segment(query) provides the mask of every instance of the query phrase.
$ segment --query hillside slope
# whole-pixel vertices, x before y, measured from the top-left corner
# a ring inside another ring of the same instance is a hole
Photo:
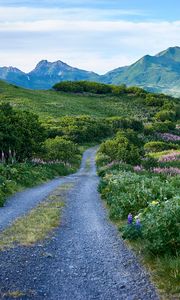
[[[114,70],[108,73],[103,77],[103,81],[107,83],[120,84],[126,84],[129,86],[139,86],[148,90],[156,92],[163,92],[168,94],[176,95],[180,95],[180,47],[173,47],[175,48],[170,48],[154,56],[147,55],[128,67],[120,68]]]
[[[0,81],[0,102],[10,102],[14,107],[25,110],[29,110],[39,115],[42,121],[49,119],[55,120],[62,116],[69,115],[73,116],[78,115],[88,115],[98,117],[125,116],[125,117],[132,116],[136,116],[141,118],[145,117],[150,114],[150,110],[146,107],[145,107],[140,96],[133,96],[130,94],[126,94],[119,96],[106,95],[78,94],[65,93],[61,92],[56,92],[51,90],[47,91],[39,91],[29,90],[14,86],[10,84]]]

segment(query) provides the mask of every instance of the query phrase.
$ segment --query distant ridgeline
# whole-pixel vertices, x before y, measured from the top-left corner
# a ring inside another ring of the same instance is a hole
[[[147,55],[142,58],[130,66],[121,67],[111,71],[102,76],[92,72],[72,67],[61,61],[51,62],[44,60],[38,63],[34,70],[28,73],[25,73],[18,69],[13,67],[0,67],[0,79],[4,80],[12,84],[26,88],[33,89],[49,89],[56,83],[64,81],[88,81],[119,85],[125,84],[128,86],[137,86],[145,89],[149,91],[154,92],[170,94],[174,96],[180,96],[180,47],[172,47],[154,56]]]

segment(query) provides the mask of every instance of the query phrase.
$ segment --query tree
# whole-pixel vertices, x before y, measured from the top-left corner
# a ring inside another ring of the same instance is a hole
[[[46,159],[49,160],[57,160],[61,162],[73,164],[76,163],[78,163],[80,159],[80,153],[78,148],[76,144],[75,144],[71,141],[65,139],[61,137],[57,137],[54,139],[48,139],[45,141],[46,155]]]
[[[29,112],[17,110],[13,109],[10,104],[2,104],[0,107],[0,152],[1,158],[4,158],[6,162],[13,157],[18,161],[22,161],[26,159],[31,159],[35,153],[39,153],[41,149],[42,143],[45,139],[45,130],[41,125],[36,115]]]

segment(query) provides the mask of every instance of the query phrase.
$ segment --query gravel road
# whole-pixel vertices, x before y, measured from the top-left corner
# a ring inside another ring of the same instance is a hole
[[[80,300],[133,300],[150,299],[155,300],[159,298],[145,271],[138,262],[134,254],[125,246],[113,224],[109,222],[107,214],[97,190],[99,179],[96,174],[94,158],[96,149],[90,149],[85,152],[82,163],[81,169],[74,175],[66,177],[63,182],[74,182],[74,187],[67,192],[66,206],[63,213],[61,225],[54,233],[52,238],[43,243],[38,244],[31,247],[18,247],[0,253],[1,268],[0,277],[0,291],[2,299],[13,299],[12,297],[4,296],[9,291],[19,291],[25,294],[17,299]],[[44,189],[47,193],[47,185],[42,185],[40,196],[38,196],[38,188],[34,188],[23,192],[24,197],[28,196],[28,200],[33,190],[36,194],[35,198],[42,200],[42,194]],[[61,178],[59,182],[54,181],[48,184],[57,184],[61,183]],[[16,200],[18,200],[22,193],[16,195]]]

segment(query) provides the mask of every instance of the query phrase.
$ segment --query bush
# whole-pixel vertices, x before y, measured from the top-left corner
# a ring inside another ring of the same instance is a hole
[[[170,130],[174,130],[176,126],[175,122],[169,121],[167,120],[163,122],[157,122],[153,123],[152,128],[154,132],[162,132],[160,133],[168,132]]]
[[[96,82],[82,81],[66,81],[55,84],[53,87],[56,91],[70,92],[75,93],[82,93],[84,92],[96,94],[108,94],[112,93],[112,88],[110,85]]]
[[[156,107],[162,107],[164,103],[164,99],[162,98],[158,98],[157,95],[149,94],[145,96],[147,97],[146,98],[145,101],[146,105]]]
[[[107,120],[110,124],[112,127],[114,132],[117,132],[117,130],[122,129],[133,129],[131,130],[142,132],[144,128],[143,123],[141,120],[133,119],[129,119],[121,117],[110,117],[112,118],[108,118]]]
[[[76,143],[80,143],[78,144],[93,142],[97,141],[97,142],[104,138],[108,137],[112,135],[112,128],[111,126],[105,119],[101,118],[94,118],[89,116],[83,115],[81,116],[66,116],[59,119],[60,120],[56,122],[56,127],[51,127],[51,123],[48,123],[48,137],[50,138],[54,138],[57,136],[65,137],[67,139],[71,140]]]
[[[17,110],[13,109],[9,104],[1,104],[0,107],[0,159],[4,160],[7,162],[12,162],[12,160],[21,161],[21,162],[27,159],[32,159],[33,155],[41,152],[42,148],[42,144],[45,139],[45,131],[38,120],[38,116],[29,112]]]
[[[159,111],[157,114],[156,112],[155,118],[156,120],[161,121],[163,122],[167,120],[168,121],[172,121],[173,123],[176,119],[176,113],[172,110],[163,110]]]
[[[21,163],[10,165],[4,165],[0,164],[0,206],[3,206],[5,200],[7,196],[17,191],[23,187],[30,187],[36,184],[38,184],[49,179],[53,179],[54,177],[59,176],[67,175],[75,171],[75,166],[72,167],[66,166],[62,163],[54,164],[47,164]]]
[[[77,145],[72,142],[60,137],[56,137],[55,139],[50,139],[46,140],[45,145],[46,153],[45,158],[50,161],[55,161],[57,160],[61,162],[72,164],[77,164],[79,163],[81,158],[80,156],[80,152]]]
[[[140,152],[137,146],[136,146],[132,143],[124,136],[118,135],[117,138],[113,139],[114,140],[109,140],[103,143],[100,147],[99,152],[108,156],[109,156],[110,160],[111,161],[116,160],[128,163],[134,165],[138,164],[140,161]]]
[[[174,149],[178,149],[178,145],[177,145],[170,143],[159,141],[151,141],[153,142],[149,142],[144,145],[144,148],[146,152],[160,152],[165,150]]]
[[[149,157],[144,158],[141,162],[141,164],[146,170],[150,170],[158,166],[158,161],[154,158],[149,156]]]
[[[172,254],[177,254],[180,248],[180,233],[179,229],[180,215],[180,197],[174,197],[174,198],[158,204],[158,203],[154,205],[150,205],[143,215],[142,218],[143,237],[146,242],[146,247],[147,251],[151,251],[155,254],[163,254],[168,252]]]

